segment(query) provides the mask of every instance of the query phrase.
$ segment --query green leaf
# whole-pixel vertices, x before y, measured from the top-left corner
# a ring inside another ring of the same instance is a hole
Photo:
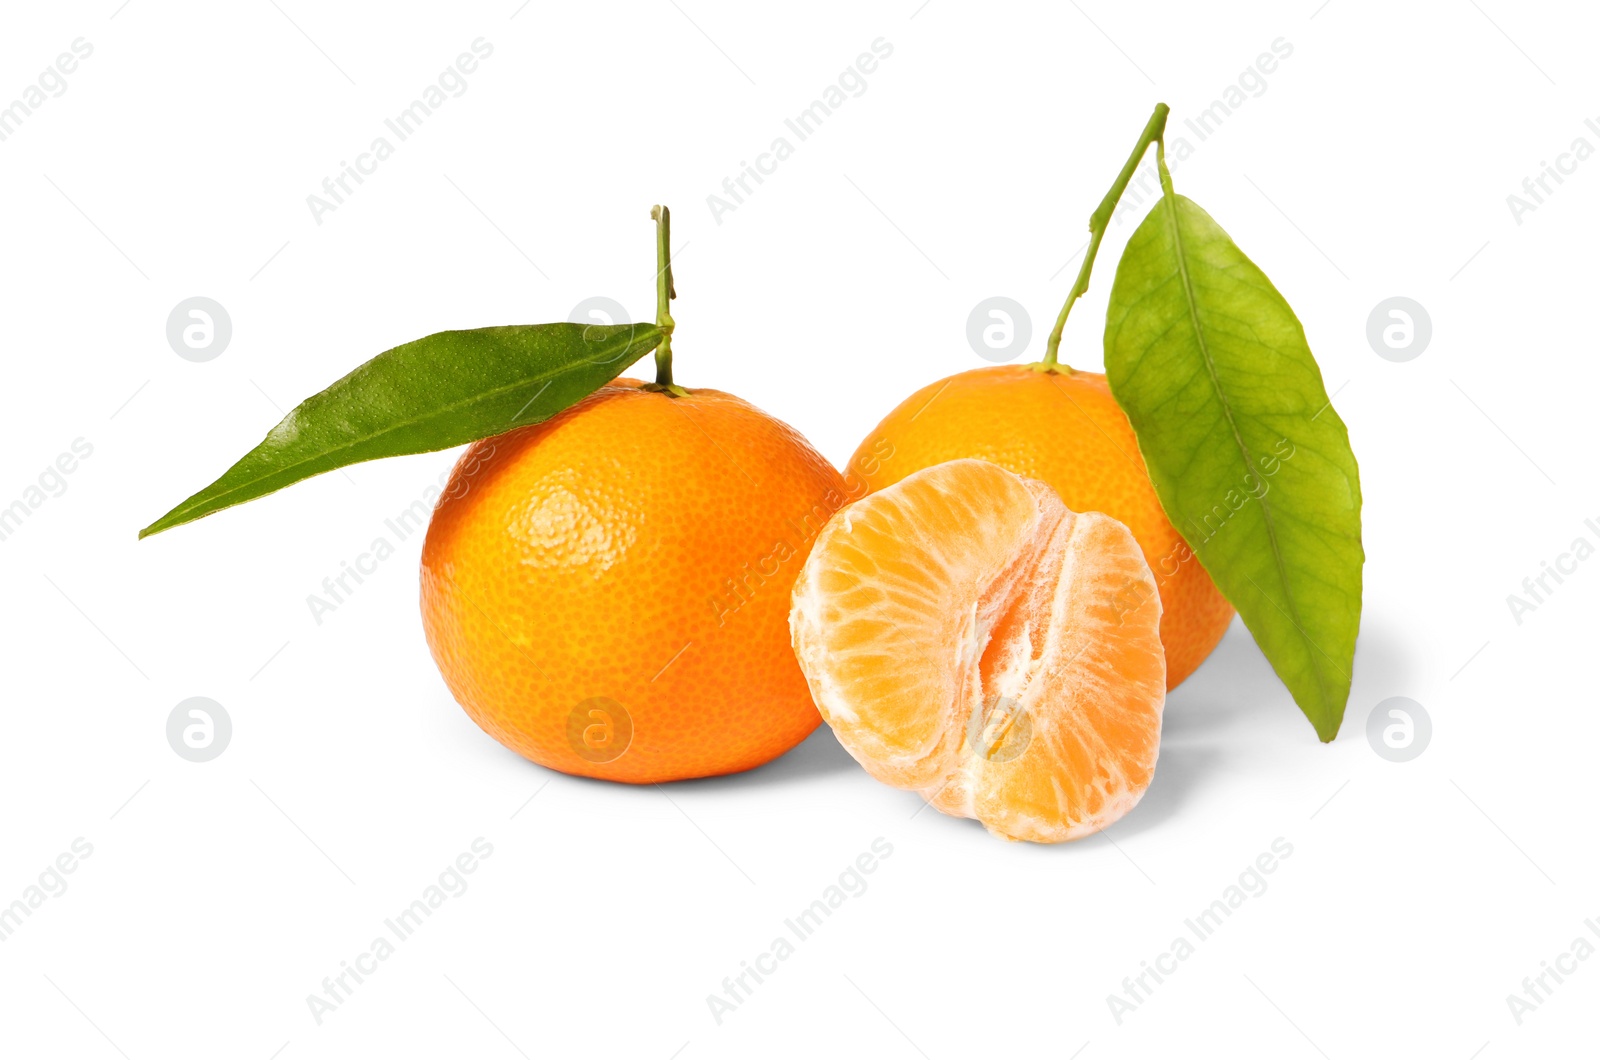
[[[1333,740],[1343,719],[1360,616],[1363,559],[1358,470],[1345,425],[1332,407],[1298,318],[1280,293],[1207,213],[1170,189],[1133,234],[1119,264],[1109,302],[1105,344],[1106,370],[1114,395],[1128,415],[1165,511],[1241,617],[1322,740]]]
[[[594,325],[558,323],[494,327],[437,333],[381,353],[291,411],[263,441],[212,483],[139,532],[141,538],[272,492],[309,477],[361,461],[446,449],[547,419],[592,393],[660,343],[662,334],[656,324]]]

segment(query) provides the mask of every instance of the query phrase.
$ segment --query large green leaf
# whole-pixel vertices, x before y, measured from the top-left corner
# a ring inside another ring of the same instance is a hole
[[[1112,391],[1131,421],[1163,507],[1228,600],[1234,605],[1268,659],[1324,742],[1337,735],[1346,704],[1360,615],[1363,559],[1358,472],[1345,425],[1333,409],[1299,321],[1283,296],[1206,212],[1169,189],[1132,236],[1116,271],[1105,332],[1105,362]]]
[[[662,331],[652,324],[606,326],[556,323],[441,332],[385,351],[296,407],[255,447],[214,482],[141,531],[141,538],[283,488],[303,479],[360,461],[445,449],[547,419],[591,393],[661,343]]]

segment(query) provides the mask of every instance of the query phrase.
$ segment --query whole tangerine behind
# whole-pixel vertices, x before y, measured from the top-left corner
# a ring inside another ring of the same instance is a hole
[[[801,742],[821,721],[789,643],[788,614],[791,589],[815,535],[846,498],[841,475],[793,429],[737,397],[707,388],[669,393],[621,378],[548,421],[477,442],[462,456],[433,515],[422,556],[422,611],[428,643],[451,692],[480,727],[509,748],[551,769],[619,781],[648,783],[737,772],[761,765]]]

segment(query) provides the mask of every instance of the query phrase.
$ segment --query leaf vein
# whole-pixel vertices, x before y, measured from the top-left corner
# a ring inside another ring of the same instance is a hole
[[[1163,198],[1178,269],[1198,350],[1237,447],[1248,469],[1255,468],[1255,462],[1234,418],[1231,405],[1221,386],[1216,367],[1199,314],[1199,308],[1189,271],[1184,242],[1178,218],[1176,197],[1169,191]],[[1287,571],[1273,518],[1272,508],[1262,497],[1260,504],[1276,572],[1289,608],[1285,615],[1315,652],[1326,656],[1302,626],[1289,581]],[[1328,712],[1333,701],[1322,666],[1311,656],[1312,667],[1321,695],[1323,712]]]

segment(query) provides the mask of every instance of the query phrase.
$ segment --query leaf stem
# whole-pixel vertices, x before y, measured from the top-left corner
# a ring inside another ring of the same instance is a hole
[[[1169,109],[1165,103],[1158,102],[1136,145],[1113,184],[1091,216],[1089,224],[1091,238],[1082,265],[1050,335],[1044,360],[1035,366],[1042,371],[1057,371],[1059,348],[1065,324],[1071,309],[1079,297],[1088,290],[1090,277],[1098,249],[1117,204],[1151,143],[1157,143],[1158,159],[1162,157],[1162,139]],[[1160,169],[1164,187],[1171,184],[1163,162]]]
[[[670,211],[664,204],[652,207],[651,216],[657,223],[657,323],[663,335],[655,354],[657,372],[655,386],[670,392],[678,391],[673,382],[671,340],[675,324],[670,311],[670,300],[676,297],[670,262]]]

